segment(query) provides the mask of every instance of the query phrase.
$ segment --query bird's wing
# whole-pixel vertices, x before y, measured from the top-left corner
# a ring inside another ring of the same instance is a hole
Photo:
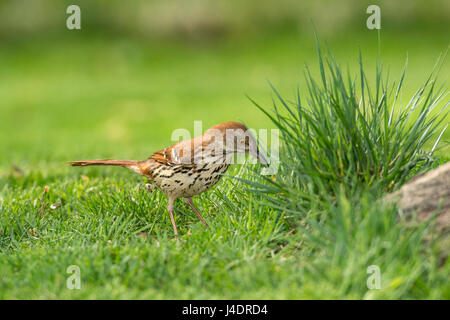
[[[195,164],[196,155],[197,157],[204,148],[204,145],[209,141],[204,141],[203,137],[200,136],[193,139],[182,141],[164,149],[157,151],[151,156],[149,158],[159,163],[169,165],[182,165],[191,166]]]

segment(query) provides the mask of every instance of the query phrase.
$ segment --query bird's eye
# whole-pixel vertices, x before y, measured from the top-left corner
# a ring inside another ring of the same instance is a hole
[[[240,139],[240,144],[244,144],[245,143],[245,139]]]

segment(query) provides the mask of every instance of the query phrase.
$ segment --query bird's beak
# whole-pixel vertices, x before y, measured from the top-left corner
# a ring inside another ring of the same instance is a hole
[[[251,149],[250,154],[254,157],[265,166],[268,167],[269,165],[268,161],[266,159],[259,150],[257,147],[256,150],[252,150]]]

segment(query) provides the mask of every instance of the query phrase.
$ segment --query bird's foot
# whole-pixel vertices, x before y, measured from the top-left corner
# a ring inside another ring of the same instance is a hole
[[[176,237],[172,240],[179,242],[178,241],[185,243],[188,242],[184,239],[177,237],[179,236],[174,236]]]

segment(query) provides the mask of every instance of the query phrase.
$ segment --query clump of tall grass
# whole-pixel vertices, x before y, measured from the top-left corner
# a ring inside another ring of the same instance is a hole
[[[436,68],[406,104],[401,105],[399,99],[404,83],[406,66],[397,84],[391,84],[388,76],[383,72],[381,64],[377,62],[374,86],[370,85],[365,73],[361,55],[359,55],[359,73],[353,77],[348,72],[344,72],[330,52],[324,57],[318,45],[318,56],[320,72],[320,80],[315,80],[306,66],[305,74],[308,94],[306,99],[299,89],[294,101],[286,100],[271,84],[274,94],[272,113],[252,100],[254,104],[268,116],[279,129],[281,133],[280,168],[275,177],[266,178],[266,185],[253,185],[277,196],[270,197],[272,204],[289,211],[311,210],[311,199],[327,202],[335,197],[341,188],[354,191],[363,188],[372,187],[380,192],[389,191],[405,182],[412,173],[420,168],[424,169],[434,161],[433,154],[443,146],[441,138],[448,124],[444,122],[448,113],[447,108],[449,103],[443,103],[444,91],[442,87],[438,88],[433,78]]]

